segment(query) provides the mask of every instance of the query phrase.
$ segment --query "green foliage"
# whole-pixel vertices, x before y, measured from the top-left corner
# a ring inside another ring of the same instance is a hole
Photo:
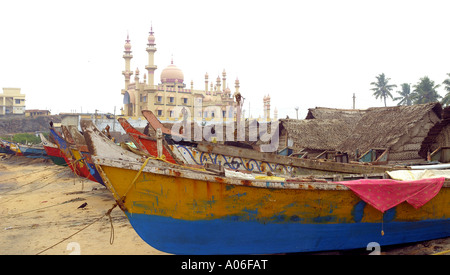
[[[441,98],[436,89],[441,86],[439,84],[435,85],[434,81],[430,80],[429,76],[424,76],[426,77],[421,78],[419,82],[415,85],[413,86],[414,88],[414,92],[416,92],[417,96],[414,102],[416,104],[420,104],[433,102],[437,102]]]
[[[413,91],[411,93],[411,85],[407,83],[401,84],[401,91],[396,91],[400,96],[393,98],[390,92],[397,85],[389,84],[390,78],[387,78],[383,73],[375,77],[378,81],[369,83],[375,87],[370,90],[374,91],[373,95],[374,95],[376,99],[381,98],[384,102],[386,107],[386,98],[391,97],[395,101],[399,101],[396,105],[404,105],[421,104],[440,101],[443,106],[447,106],[450,105],[450,73],[447,73],[448,78],[442,82],[443,88],[446,93],[444,97],[441,96],[437,90],[441,85],[434,82],[427,76],[422,77],[413,87]]]
[[[28,143],[29,144],[39,144],[41,141],[40,137],[35,135],[36,134],[24,133],[17,133],[19,134],[14,134],[12,137],[12,141],[17,143],[24,144]],[[2,136],[0,138],[6,140],[11,141],[11,136]],[[46,138],[48,138],[49,133],[43,133]]]
[[[445,106],[450,104],[450,78],[450,73],[447,73],[447,76],[449,76],[449,78],[445,79],[443,82],[444,86],[444,90],[447,92],[445,96],[443,98],[441,102]]]
[[[400,96],[393,99],[395,101],[399,101],[398,106],[403,105],[408,105],[406,106],[412,105],[417,96],[417,93],[415,92],[411,92],[411,88],[410,84],[406,83],[402,83],[401,86],[402,90],[397,92]]]
[[[388,84],[390,78],[386,78],[384,73],[381,74],[377,76],[376,77],[377,81],[376,82],[372,82],[371,85],[376,86],[370,90],[374,91],[373,95],[374,95],[376,99],[380,98],[384,100],[384,104],[386,107],[386,98],[389,97],[392,99],[393,97],[391,93],[391,92],[396,85],[392,84]]]

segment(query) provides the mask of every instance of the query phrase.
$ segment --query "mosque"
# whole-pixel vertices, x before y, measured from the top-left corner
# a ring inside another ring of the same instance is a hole
[[[218,75],[215,81],[209,79],[208,73],[205,74],[204,90],[194,90],[192,79],[188,88],[185,82],[184,75],[182,70],[173,64],[173,59],[169,65],[161,71],[159,84],[155,85],[155,72],[158,68],[154,63],[154,56],[156,51],[155,36],[151,26],[146,50],[148,54],[148,64],[144,69],[148,72],[140,79],[140,72],[138,68],[133,72],[130,68],[131,59],[133,58],[129,36],[125,39],[124,51],[125,69],[122,73],[125,80],[125,85],[121,92],[123,96],[123,102],[122,115],[138,117],[142,116],[141,110],[151,110],[161,121],[166,122],[178,120],[184,116],[188,115],[196,121],[230,121],[235,120],[237,116],[243,117],[238,109],[238,103],[242,108],[243,100],[238,100],[240,93],[239,88],[240,84],[238,78],[234,82],[234,92],[232,93],[227,82],[227,77],[225,69],[222,73],[222,79]],[[264,117],[270,119],[270,96],[264,97]],[[134,82],[131,80],[134,73]]]

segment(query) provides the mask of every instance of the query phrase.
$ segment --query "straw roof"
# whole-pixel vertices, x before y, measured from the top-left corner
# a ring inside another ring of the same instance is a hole
[[[293,142],[293,149],[300,149],[329,150],[333,150],[349,136],[354,128],[354,124],[341,119],[307,119],[303,120],[287,119],[280,119],[281,126],[287,131],[289,137]]]
[[[438,137],[445,128],[449,125],[450,125],[450,106],[447,106],[442,112],[442,120],[438,123],[435,124],[429,131],[426,137],[423,141],[420,148],[419,155],[424,158],[426,158],[429,151],[433,151],[434,148],[433,147],[437,141]],[[448,144],[443,144],[446,145]]]
[[[361,119],[357,123],[351,135],[343,142],[338,147],[339,150],[346,152],[350,154],[354,154],[357,148],[361,154],[362,153],[372,148],[390,148],[398,142],[402,136],[406,135],[422,121],[429,121],[431,112],[435,113],[440,120],[442,108],[439,102],[407,106],[381,107],[369,108]]]
[[[305,119],[340,119],[345,121],[349,123],[355,123],[365,114],[367,110],[351,109],[341,109],[321,107],[317,107],[308,109],[308,113]]]

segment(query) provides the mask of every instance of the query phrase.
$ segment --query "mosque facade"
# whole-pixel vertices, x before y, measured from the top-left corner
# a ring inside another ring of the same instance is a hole
[[[133,73],[130,68],[131,59],[133,58],[129,36],[127,35],[123,57],[125,61],[125,69],[122,73],[124,77],[125,83],[124,87],[121,91],[123,98],[123,102],[122,115],[138,117],[142,116],[141,110],[151,110],[161,121],[166,122],[179,120],[180,118],[188,116],[196,121],[215,121],[219,120],[224,121],[230,121],[235,120],[237,116],[243,117],[238,109],[239,104],[242,108],[243,101],[239,90],[240,84],[238,78],[234,82],[234,91],[232,92],[228,85],[226,72],[224,69],[221,77],[219,76],[215,79],[210,79],[208,73],[205,74],[204,89],[198,90],[194,89],[192,80],[188,86],[185,82],[183,71],[174,64],[172,59],[171,64],[162,70],[160,75],[159,84],[155,84],[155,72],[158,68],[154,63],[154,57],[157,50],[156,47],[153,29],[151,28],[148,38],[148,42],[146,50],[148,54],[148,64],[145,68],[146,71],[141,78],[138,67]]]

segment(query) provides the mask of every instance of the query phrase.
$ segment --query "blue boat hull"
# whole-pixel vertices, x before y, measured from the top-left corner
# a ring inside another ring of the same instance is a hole
[[[421,241],[446,237],[450,235],[450,219],[409,222],[388,222],[383,224],[384,235],[381,234],[382,223],[347,223],[325,224],[304,224],[295,222],[289,223],[262,223],[255,221],[238,222],[236,217],[209,220],[189,221],[160,216],[130,213],[126,212],[131,224],[141,238],[153,247],[159,250],[176,254],[261,254],[337,250],[364,248],[371,242],[378,242],[380,246]]]
[[[44,148],[31,148],[20,146],[20,148],[22,152],[23,155],[30,158],[43,158],[48,159],[49,157],[46,152]]]

